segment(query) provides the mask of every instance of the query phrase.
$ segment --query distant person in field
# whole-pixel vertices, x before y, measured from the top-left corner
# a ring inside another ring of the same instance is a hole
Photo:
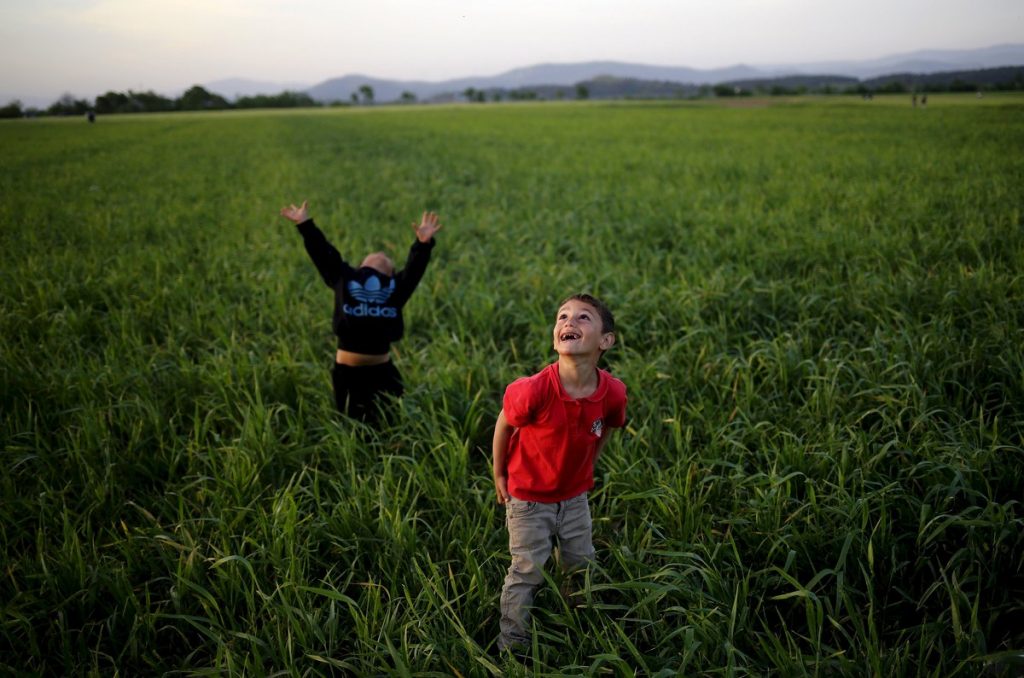
[[[301,206],[291,205],[281,209],[280,215],[295,223],[309,255],[326,285],[334,291],[333,328],[338,340],[335,364],[332,373],[336,407],[342,413],[370,423],[377,420],[382,396],[401,396],[404,390],[401,376],[390,358],[390,344],[399,340],[404,332],[402,309],[424,274],[435,243],[434,236],[442,227],[435,212],[424,212],[419,224],[413,224],[416,237],[411,247],[404,269],[396,272],[393,260],[383,252],[375,252],[366,256],[357,268],[348,264],[315,224],[304,201]]]
[[[602,354],[615,343],[613,314],[603,302],[587,294],[568,297],[558,308],[553,329],[553,345],[559,359],[533,376],[520,378],[506,388],[493,437],[493,475],[498,503],[505,505],[511,563],[500,598],[500,625],[499,650],[520,651],[529,643],[530,610],[536,590],[543,580],[543,568],[556,542],[563,571],[579,569],[595,559],[588,494],[594,485],[594,467],[613,428],[624,427],[626,420],[626,386],[597,364]]]

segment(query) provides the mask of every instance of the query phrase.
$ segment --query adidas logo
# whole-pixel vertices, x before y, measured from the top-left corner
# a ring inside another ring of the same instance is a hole
[[[366,303],[382,304],[388,300],[394,290],[395,284],[394,279],[390,279],[388,287],[382,287],[380,280],[377,276],[371,275],[363,285],[354,280],[348,283],[347,288],[350,294],[355,300]]]

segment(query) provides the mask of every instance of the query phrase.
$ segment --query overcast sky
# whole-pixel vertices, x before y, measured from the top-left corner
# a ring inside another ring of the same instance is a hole
[[[286,0],[0,0],[0,97],[55,98],[65,91],[86,99],[110,90],[151,90],[173,97],[191,85],[231,77],[310,86],[331,77],[355,73],[392,79],[436,80],[475,75],[491,75],[535,63],[604,60],[709,68],[744,63],[754,65],[874,58],[919,49],[968,49],[1024,41],[1024,0]]]

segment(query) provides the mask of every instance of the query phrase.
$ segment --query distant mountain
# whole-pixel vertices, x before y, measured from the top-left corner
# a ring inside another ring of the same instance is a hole
[[[789,75],[772,78],[750,79],[730,81],[721,84],[747,91],[769,91],[773,88],[788,90],[814,91],[829,88],[840,90],[857,86],[861,82],[857,78],[845,76],[823,75]]]
[[[697,85],[668,81],[655,81],[632,78],[621,78],[613,76],[601,76],[594,79],[583,81],[578,84],[585,91],[588,98],[597,99],[644,98],[677,98],[695,96],[700,92]],[[577,92],[571,89],[562,96],[577,96]],[[540,92],[547,98],[552,98],[549,93]]]
[[[1019,90],[1024,84],[1024,65],[963,71],[946,71],[935,73],[895,73],[864,80],[860,83],[866,88],[872,90],[880,90],[897,83],[909,90],[915,88],[925,89],[930,88],[958,91],[973,91],[981,87],[1005,88],[1014,86]]]
[[[765,66],[766,69],[795,74],[829,73],[865,79],[896,73],[918,73],[923,74],[950,71],[976,70],[1024,64],[1024,44],[1007,44],[978,49],[962,50],[921,50],[862,61],[830,61],[780,66]]]
[[[717,82],[765,75],[767,71],[744,65],[740,65],[724,68],[702,70],[687,67],[659,66],[610,61],[596,61],[580,63],[560,64],[542,64],[516,69],[488,79],[482,87],[504,87],[508,88],[541,85],[571,85],[586,80],[606,76],[616,78],[696,84]]]
[[[579,83],[576,88],[558,88],[550,87],[530,88],[530,93],[541,99],[552,99],[578,96],[581,90],[591,99],[619,99],[628,98],[649,99],[706,96],[713,93],[717,96],[848,92],[852,93],[939,92],[972,92],[984,90],[1024,90],[1024,65],[995,68],[927,73],[897,73],[864,80],[845,76],[821,75],[801,75],[731,81],[712,86],[700,86],[677,83],[604,77]],[[493,100],[497,94],[504,98],[516,98],[516,92],[486,92],[487,97]]]
[[[369,86],[373,89],[375,101],[386,102],[399,100],[403,92],[412,92],[418,99],[427,99],[440,93],[459,91],[473,85],[463,83],[476,82],[472,79],[451,80],[439,82],[387,80],[363,75],[349,75],[342,77],[329,79],[304,91],[319,102],[349,101],[354,93],[358,94],[360,87]]]
[[[206,89],[231,99],[236,99],[243,96],[247,96],[279,94],[284,91],[305,91],[309,87],[308,83],[293,83],[261,81],[241,78],[228,78],[202,84]]]
[[[527,87],[554,86],[570,87],[580,82],[604,76],[627,79],[662,81],[681,83],[711,83],[734,79],[767,76],[771,73],[741,65],[727,68],[704,70],[681,67],[656,66],[608,61],[562,64],[541,64],[517,69],[493,76],[468,77],[437,82],[413,81],[393,81],[361,75],[349,75],[328,80],[305,91],[318,101],[346,101],[364,85],[373,87],[375,101],[385,102],[399,99],[403,92],[411,92],[419,99],[428,99],[450,93],[460,93],[471,87],[479,90],[512,89]]]
[[[421,100],[440,99],[472,88],[485,91],[512,90],[523,88],[555,89],[612,77],[620,85],[625,81],[661,82],[666,90],[684,84],[687,89],[703,85],[756,81],[789,76],[826,77],[842,83],[847,79],[866,79],[894,73],[932,73],[944,71],[962,71],[1024,64],[1024,45],[999,45],[987,48],[970,50],[923,50],[862,61],[836,61],[799,64],[754,66],[740,65],[715,69],[697,69],[679,66],[661,66],[608,61],[556,64],[540,64],[511,70],[499,75],[468,77],[436,82],[387,80],[364,75],[348,75],[327,80],[305,90],[311,96],[320,102],[347,101],[365,84],[373,88],[375,102],[397,101],[405,91]]]

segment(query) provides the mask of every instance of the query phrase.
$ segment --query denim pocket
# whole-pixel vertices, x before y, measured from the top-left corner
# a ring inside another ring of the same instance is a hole
[[[520,500],[512,496],[506,504],[506,510],[509,516],[515,518],[519,518],[527,516],[534,512],[537,506],[537,502],[532,502]]]

